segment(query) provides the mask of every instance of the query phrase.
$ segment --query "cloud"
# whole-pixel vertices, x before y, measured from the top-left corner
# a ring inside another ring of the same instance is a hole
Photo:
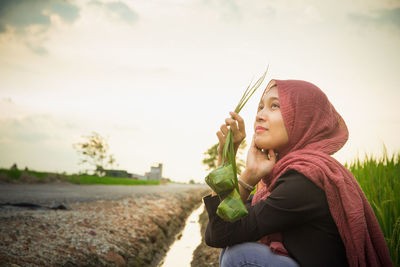
[[[75,130],[77,127],[74,123],[58,119],[46,114],[39,114],[16,118],[6,118],[0,119],[0,143],[33,143],[50,141],[55,139],[59,139],[65,131]]]
[[[388,25],[393,25],[399,29],[400,29],[400,8],[395,8],[393,9],[384,9],[376,10],[372,11],[372,13],[367,15],[365,14],[356,13],[352,13],[348,15],[349,19],[355,22],[365,25],[371,24]]]
[[[110,11],[116,14],[120,17],[120,19],[128,23],[132,24],[137,21],[138,17],[138,15],[126,5],[121,2],[110,2],[112,3],[107,3],[106,6]]]
[[[0,143],[21,142],[40,142],[50,138],[49,134],[39,128],[44,124],[39,121],[45,119],[43,118],[27,117],[23,119],[10,118],[1,120],[0,123]]]
[[[0,33],[5,32],[8,25],[16,28],[17,32],[24,32],[25,28],[31,25],[39,25],[49,27],[51,23],[50,18],[50,14],[56,14],[62,18],[66,22],[71,23],[77,19],[79,15],[79,8],[67,1],[57,0],[0,0]]]
[[[391,23],[395,25],[400,28],[400,8],[396,8],[396,9],[389,10],[385,10],[381,11],[381,21],[385,23]]]
[[[55,15],[59,16],[61,20],[67,23],[73,23],[79,16],[79,8],[68,1],[64,0],[0,0],[0,34],[7,34],[7,30],[11,27],[11,34],[16,33],[17,39],[22,39],[22,41],[31,52],[38,55],[45,55],[49,53],[43,45],[44,40],[47,40],[45,35],[51,24],[50,16]]]
[[[46,48],[41,45],[35,45],[31,43],[27,42],[26,44],[29,49],[34,53],[38,55],[44,55],[48,54],[48,50]]]
[[[113,2],[103,3],[99,1],[95,0],[93,0],[88,4],[93,5],[105,8],[110,14],[117,17],[121,20],[129,24],[133,24],[137,22],[139,15],[128,6],[122,2]]]
[[[228,22],[237,22],[241,21],[242,17],[242,13],[238,4],[235,0],[203,0],[202,3],[205,6],[214,10],[218,13],[221,20]]]

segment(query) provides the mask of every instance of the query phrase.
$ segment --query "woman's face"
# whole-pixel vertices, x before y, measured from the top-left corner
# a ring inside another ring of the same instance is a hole
[[[272,149],[277,152],[278,152],[287,144],[289,140],[280,109],[280,106],[278,94],[278,88],[272,84],[271,86],[263,96],[258,106],[256,120],[254,126],[255,133],[254,138],[255,144],[257,148],[266,150],[268,149]]]

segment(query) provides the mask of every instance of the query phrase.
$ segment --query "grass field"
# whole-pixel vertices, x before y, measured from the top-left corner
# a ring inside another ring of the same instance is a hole
[[[350,164],[345,165],[350,169],[359,183],[363,191],[372,207],[381,227],[393,261],[394,266],[400,267],[400,153],[394,154],[390,156],[385,152],[381,158],[366,155],[363,161],[358,159]]]
[[[152,180],[153,181],[141,180],[135,180],[127,178],[104,177],[102,177],[86,175],[82,175],[78,176],[72,176],[68,179],[71,183],[80,184],[104,184],[125,185],[156,185],[160,184],[160,181]]]
[[[0,174],[1,180],[8,182],[17,182],[24,183],[22,182],[41,183],[58,181],[63,182],[68,182],[76,184],[94,184],[117,185],[156,185],[160,184],[160,181],[152,180],[153,181],[141,180],[136,180],[128,178],[102,177],[97,176],[93,175],[68,175],[44,172],[16,170],[0,169]]]

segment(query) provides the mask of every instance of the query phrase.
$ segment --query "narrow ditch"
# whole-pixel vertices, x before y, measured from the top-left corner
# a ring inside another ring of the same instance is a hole
[[[199,220],[199,215],[203,212],[204,208],[204,204],[202,204],[192,212],[185,222],[185,226],[183,230],[178,236],[174,243],[171,246],[163,260],[160,262],[159,267],[169,267],[190,266],[192,259],[194,250],[196,249],[201,242],[202,238],[201,233],[201,228]]]

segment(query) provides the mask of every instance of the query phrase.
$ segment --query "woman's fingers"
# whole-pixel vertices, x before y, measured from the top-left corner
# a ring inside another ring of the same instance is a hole
[[[234,132],[232,133],[237,133],[238,131],[238,129],[237,124],[235,120],[231,118],[226,118],[225,121],[226,125],[229,125],[231,129]]]
[[[226,119],[225,122],[225,123],[231,127],[232,131],[240,132],[243,135],[245,135],[245,126],[244,121],[237,113],[231,112],[230,113],[231,117]]]
[[[218,131],[216,134],[218,138],[220,144],[224,144],[225,142],[226,136],[224,135],[223,134],[221,131]]]
[[[254,136],[253,136],[250,147],[250,149],[257,150],[259,150],[256,145],[255,142]]]
[[[258,151],[262,152],[262,150],[256,146],[255,141],[255,136],[253,136],[250,148],[253,148]]]
[[[275,150],[269,149],[268,152],[268,159],[273,162],[275,163],[276,161],[276,155],[274,151]]]
[[[230,112],[231,117],[225,119],[225,123],[232,131],[233,135],[233,139],[235,146],[237,146],[243,141],[246,136],[246,133],[244,127],[244,122],[242,118],[237,114],[233,112]]]
[[[231,117],[235,120],[237,121],[238,125],[238,129],[243,132],[245,132],[245,124],[243,118],[238,115],[238,114],[234,112],[230,112]]]
[[[228,133],[228,128],[226,124],[222,124],[224,125],[221,125],[220,130],[222,133],[222,134],[226,136]]]

